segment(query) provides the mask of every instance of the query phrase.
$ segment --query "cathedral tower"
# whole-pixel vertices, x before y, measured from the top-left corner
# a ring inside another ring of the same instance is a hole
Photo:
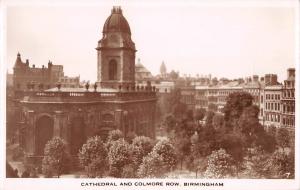
[[[111,14],[107,19],[104,25],[103,30],[103,34],[102,39],[98,41],[97,52],[98,63],[97,64],[97,78],[98,82],[102,88],[118,88],[120,85],[123,88],[131,87],[135,85],[135,53],[136,51],[134,42],[131,39],[131,33],[129,25],[127,21],[123,15],[120,7],[114,6],[111,12]]]

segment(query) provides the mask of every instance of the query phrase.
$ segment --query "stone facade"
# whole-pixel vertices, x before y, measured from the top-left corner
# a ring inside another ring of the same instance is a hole
[[[21,112],[15,116],[19,119],[20,143],[26,153],[27,159],[34,160],[43,156],[44,147],[48,140],[55,136],[61,137],[68,143],[68,147],[71,154],[76,155],[81,147],[88,137],[98,135],[105,139],[109,131],[116,129],[120,129],[123,133],[125,137],[131,137],[137,135],[144,135],[155,139],[155,117],[157,96],[156,95],[156,88],[149,83],[144,86],[135,86],[134,74],[135,52],[135,47],[130,38],[130,29],[127,21],[114,20],[115,16],[124,18],[120,7],[114,7],[111,15],[105,23],[103,31],[103,38],[99,41],[98,52],[98,82],[92,86],[86,85],[85,88],[64,88],[60,85],[49,90],[35,89],[15,91],[15,99]],[[123,26],[125,21],[129,27]],[[110,65],[112,60],[116,62]],[[110,77],[115,77],[112,81]]]
[[[27,59],[25,63],[21,60],[21,56],[18,52],[16,61],[13,70],[13,85],[15,90],[27,90],[32,89],[30,90],[38,89],[42,90],[45,89],[49,89],[55,87],[57,82],[59,81],[59,78],[63,76],[63,66],[61,65],[53,65],[51,61],[48,62],[48,67],[42,66],[42,68],[38,68],[34,66],[33,64],[31,68],[29,65],[29,60]]]

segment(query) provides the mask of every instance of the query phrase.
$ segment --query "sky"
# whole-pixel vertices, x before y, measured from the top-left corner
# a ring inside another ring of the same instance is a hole
[[[267,73],[277,73],[281,83],[286,77],[287,68],[295,66],[295,8],[288,6],[258,6],[207,4],[196,3],[192,4],[149,3],[143,4],[106,3],[104,4],[75,6],[71,4],[57,5],[20,5],[7,7],[6,27],[7,47],[6,51],[7,69],[10,74],[19,51],[23,61],[29,59],[30,65],[35,64],[36,68],[47,65],[49,59],[55,64],[60,64],[64,66],[65,75],[72,76],[80,76],[81,80],[96,81],[97,71],[97,53],[95,49],[102,36],[102,30],[105,20],[110,14],[113,5],[122,5],[123,13],[131,28],[132,38],[137,48],[136,59],[140,58],[143,65],[154,75],[158,74],[161,63],[165,63],[168,71],[174,70],[179,71],[181,75],[210,75],[218,77],[236,78],[250,76],[254,74],[263,75]]]

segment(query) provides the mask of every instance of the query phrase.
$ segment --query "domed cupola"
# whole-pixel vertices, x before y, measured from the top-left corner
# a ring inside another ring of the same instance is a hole
[[[114,6],[111,12],[111,14],[107,19],[104,25],[103,29],[103,33],[116,32],[121,32],[129,34],[131,34],[130,28],[128,23],[126,19],[125,18],[122,13],[122,9],[120,7]]]
[[[134,86],[135,82],[135,55],[136,51],[135,44],[131,38],[131,31],[128,23],[122,13],[121,7],[114,6],[111,12],[111,15],[107,18],[103,27],[103,32],[102,39],[98,41],[97,51],[98,67],[97,78],[99,83],[101,87],[106,88],[123,88],[128,89]]]

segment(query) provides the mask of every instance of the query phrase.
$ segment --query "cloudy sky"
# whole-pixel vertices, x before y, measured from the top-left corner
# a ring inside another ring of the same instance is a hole
[[[121,5],[125,16],[131,28],[132,38],[136,44],[137,52],[136,57],[141,59],[142,64],[154,74],[158,73],[162,60],[166,64],[168,71],[172,70],[179,71],[181,75],[186,74],[197,75],[207,75],[211,73],[213,76],[233,78],[249,76],[254,74],[277,73],[281,82],[286,76],[286,68],[295,67],[295,8],[286,4],[273,6],[256,4],[230,3],[225,5],[218,3],[160,3],[107,3],[93,5],[89,4],[28,5],[20,5],[8,6],[7,13],[6,33],[7,39],[7,70],[11,72],[18,52],[21,52],[22,60],[29,59],[30,63],[40,67],[50,60],[55,64],[60,64],[64,66],[65,75],[72,76],[80,75],[82,80],[88,80],[95,81],[97,74],[97,65],[96,50],[97,42],[102,36],[102,28],[106,19],[110,14],[113,5]]]

